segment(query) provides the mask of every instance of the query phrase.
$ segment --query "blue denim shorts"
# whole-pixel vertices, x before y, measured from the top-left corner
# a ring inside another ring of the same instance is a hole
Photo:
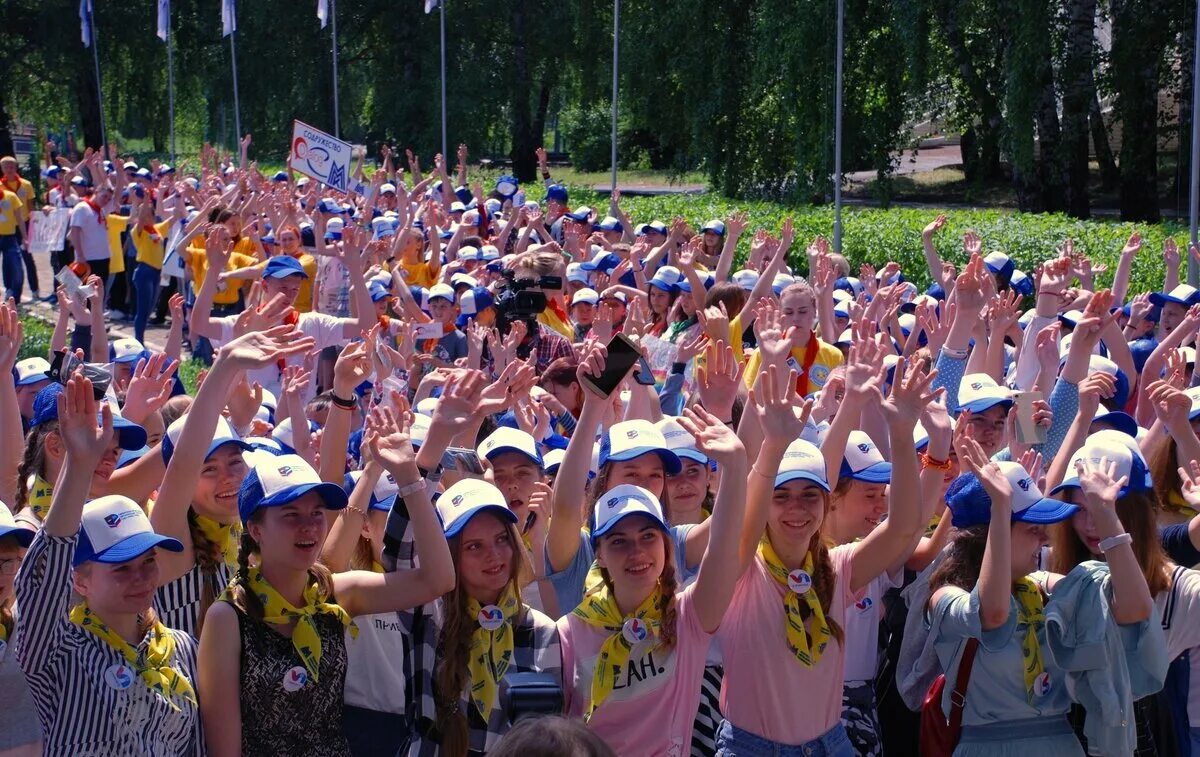
[[[818,738],[796,745],[779,744],[747,731],[737,728],[727,720],[722,723],[717,740],[717,754],[723,757],[855,757],[855,753],[848,735],[843,725],[839,723]]]

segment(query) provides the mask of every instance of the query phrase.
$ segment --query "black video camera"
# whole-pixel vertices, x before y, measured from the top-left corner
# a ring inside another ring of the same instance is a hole
[[[506,335],[515,321],[525,321],[527,334],[532,334],[537,327],[537,317],[547,308],[548,300],[542,289],[560,290],[563,285],[562,278],[557,276],[543,276],[537,279],[516,279],[512,269],[506,269],[501,272],[507,284],[496,299],[497,325],[501,335]],[[518,357],[527,359],[530,348],[527,343],[518,347]]]

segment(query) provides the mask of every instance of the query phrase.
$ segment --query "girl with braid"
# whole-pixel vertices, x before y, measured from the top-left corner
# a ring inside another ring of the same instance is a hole
[[[243,754],[346,755],[350,750],[341,724],[347,663],[345,633],[355,633],[354,616],[405,610],[430,601],[454,588],[454,566],[408,437],[388,410],[375,409],[368,423],[364,443],[395,481],[408,509],[419,568],[392,572],[350,571],[333,574],[318,561],[333,512],[347,507],[347,496],[339,485],[323,481],[300,456],[288,455],[259,459],[245,479],[237,497],[242,530],[237,573],[222,598],[209,609],[201,637],[200,699],[210,756],[229,757]]]

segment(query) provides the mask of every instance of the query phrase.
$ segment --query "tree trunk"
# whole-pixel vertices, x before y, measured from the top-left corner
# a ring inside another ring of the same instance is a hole
[[[1067,9],[1067,31],[1065,57],[1062,73],[1062,113],[1060,153],[1063,167],[1066,171],[1066,211],[1073,216],[1084,219],[1091,215],[1088,190],[1089,168],[1089,111],[1094,95],[1094,81],[1092,73],[1096,0],[1070,0]]]
[[[1104,121],[1098,93],[1093,86],[1092,99],[1089,109],[1089,122],[1093,147],[1099,165],[1103,189],[1107,191],[1114,189],[1118,184],[1120,179],[1119,170],[1109,140],[1107,127]]]
[[[537,181],[537,169],[534,151],[540,144],[540,135],[534,135],[530,104],[531,76],[525,32],[525,3],[513,2],[510,9],[513,46],[511,91],[512,95],[510,100],[512,109],[511,159],[514,174],[519,181],[524,183]]]
[[[1047,56],[1041,68],[1041,87],[1036,116],[1038,139],[1038,151],[1037,170],[1040,176],[1043,199],[1042,211],[1060,212],[1066,209],[1067,170],[1062,155],[1062,134],[1059,123],[1051,62]]]
[[[1113,80],[1117,98],[1117,111],[1122,127],[1119,194],[1122,221],[1157,222],[1161,219],[1157,182],[1158,132],[1157,118],[1160,63],[1168,26],[1162,20],[1167,17],[1166,0],[1151,0],[1147,2],[1130,2],[1126,0],[1112,0],[1113,37],[1112,60]]]
[[[968,171],[964,162],[964,172],[969,181],[996,179],[1000,176],[1000,144],[1003,125],[1003,118],[997,99],[977,70],[972,54],[968,49],[958,16],[957,2],[937,3],[937,11],[962,80],[978,107],[979,120],[975,125],[976,143],[978,147],[978,159],[974,164],[974,170]]]
[[[80,55],[79,60],[87,65],[82,65],[76,69],[76,85],[77,101],[80,117],[80,127],[83,139],[83,144],[78,146],[81,153],[85,147],[99,148],[103,143],[100,121],[100,109],[97,85],[91,61]]]

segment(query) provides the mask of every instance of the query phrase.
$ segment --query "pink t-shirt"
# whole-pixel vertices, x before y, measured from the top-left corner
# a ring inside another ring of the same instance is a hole
[[[721,692],[721,711],[733,726],[780,744],[797,745],[818,737],[838,723],[841,715],[845,649],[832,637],[819,662],[811,668],[805,668],[787,647],[783,601],[784,588],[772,578],[761,559],[756,557],[740,580],[717,635],[724,657],[724,677]],[[857,600],[850,590],[851,560],[855,544],[832,548],[830,555],[836,579],[830,616],[845,629],[846,608]]]
[[[689,755],[693,723],[698,706],[704,667],[711,637],[701,626],[693,605],[693,584],[676,595],[677,612],[676,643],[669,653],[634,649],[626,669],[619,678],[612,693],[593,713],[588,724],[618,755]],[[571,613],[558,620],[563,664],[563,676],[567,714],[572,717],[582,717],[589,707],[593,668],[600,649],[609,634],[588,624]]]

